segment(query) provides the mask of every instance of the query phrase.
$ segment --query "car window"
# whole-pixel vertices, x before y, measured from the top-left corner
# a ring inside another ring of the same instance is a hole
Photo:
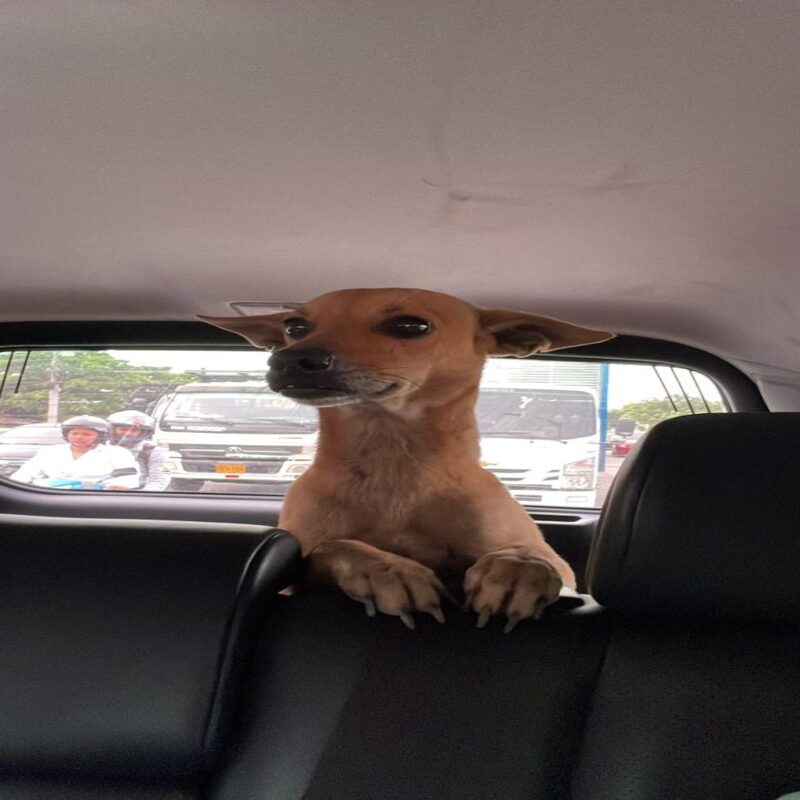
[[[140,472],[139,489],[150,492],[246,493],[280,496],[310,466],[315,452],[317,411],[270,392],[265,382],[266,355],[261,351],[185,350],[137,350],[4,352],[0,358],[0,476],[44,488],[100,490],[118,486],[110,465],[108,476],[96,464],[91,476],[67,474],[75,466],[60,460],[66,447],[62,425],[77,419],[98,427],[99,451],[122,447],[134,455]],[[617,470],[641,436],[658,421],[678,415],[725,412],[727,408],[718,387],[702,372],[666,365],[549,358],[496,358],[486,363],[476,413],[481,435],[481,464],[506,484],[514,496],[526,505],[583,508],[599,507]],[[109,418],[134,425],[110,426]]]

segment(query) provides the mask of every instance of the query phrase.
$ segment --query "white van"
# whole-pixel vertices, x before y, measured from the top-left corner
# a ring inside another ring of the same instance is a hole
[[[291,472],[293,456],[313,452],[318,424],[315,409],[299,405],[269,390],[264,382],[233,382],[192,383],[179,386],[159,400],[152,411],[156,421],[155,440],[168,447],[173,467],[173,478],[169,488],[180,491],[200,491],[205,481],[222,482],[285,484],[297,476]]]

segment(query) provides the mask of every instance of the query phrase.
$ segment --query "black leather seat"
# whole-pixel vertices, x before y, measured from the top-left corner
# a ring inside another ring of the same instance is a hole
[[[589,567],[589,590],[607,609],[612,632],[588,721],[584,747],[574,781],[574,800],[773,800],[800,787],[800,494],[797,471],[800,414],[716,414],[662,422],[646,436],[621,470],[603,513]]]
[[[4,800],[106,800],[194,798],[220,754],[237,691],[239,671],[255,623],[273,594],[293,579],[300,559],[297,542],[289,534],[257,526],[113,520],[80,520],[0,515],[0,797]]]
[[[452,608],[444,626],[422,617],[415,632],[389,617],[367,618],[359,605],[333,591],[317,589],[291,597],[266,598],[296,574],[297,542],[286,534],[235,526],[0,518],[0,632],[0,799],[5,800],[195,800],[487,800],[773,800],[800,787],[800,504],[794,481],[800,414],[717,415],[671,420],[656,427],[627,459],[604,509],[590,563],[589,586],[604,607],[555,608],[540,622],[522,624],[511,634],[475,629],[473,616]]]
[[[511,634],[502,634],[499,621],[480,631],[473,615],[448,607],[445,625],[420,616],[415,630],[408,630],[394,617],[367,618],[361,606],[337,592],[318,589],[290,598],[281,597],[248,673],[241,734],[230,750],[230,764],[212,793],[214,800],[465,800],[531,800],[567,797],[584,719],[605,646],[603,617],[596,605],[553,609],[542,621],[521,623]]]

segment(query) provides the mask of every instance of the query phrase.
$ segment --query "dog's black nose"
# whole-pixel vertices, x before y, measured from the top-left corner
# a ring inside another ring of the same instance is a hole
[[[284,374],[305,374],[323,372],[332,370],[335,365],[335,358],[333,354],[323,348],[308,347],[304,348],[289,348],[276,352],[269,357],[268,364],[270,370]]]

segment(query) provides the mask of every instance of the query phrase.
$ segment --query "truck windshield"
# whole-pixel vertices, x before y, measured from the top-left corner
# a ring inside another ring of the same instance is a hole
[[[482,436],[503,436],[533,439],[567,440],[593,436],[596,432],[596,403],[591,393],[575,390],[545,389],[492,389],[482,388],[477,405],[478,424]]]
[[[314,430],[317,425],[317,415],[313,408],[301,406],[281,396],[265,393],[251,393],[222,392],[218,393],[177,393],[165,410],[163,417],[164,422],[173,423],[214,422],[247,430]]]

